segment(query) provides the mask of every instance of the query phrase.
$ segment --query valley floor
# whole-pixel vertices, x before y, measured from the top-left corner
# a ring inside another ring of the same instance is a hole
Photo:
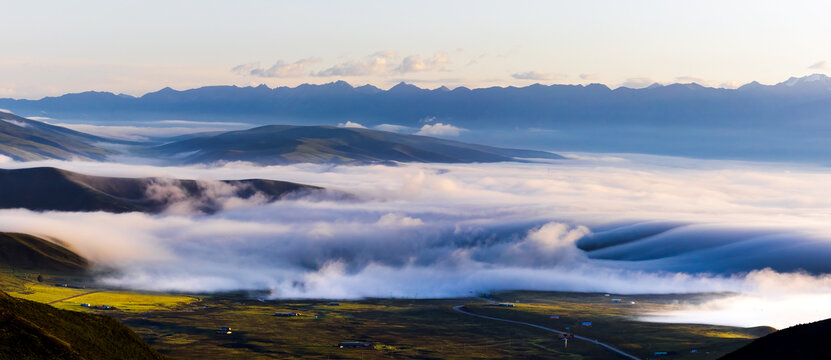
[[[57,308],[106,314],[122,321],[162,354],[177,359],[224,358],[253,359],[291,358],[302,359],[396,358],[407,359],[487,359],[522,358],[605,359],[625,358],[591,342],[571,340],[566,347],[556,334],[526,326],[474,317],[453,310],[454,306],[463,305],[466,312],[540,325],[597,340],[643,359],[665,352],[661,359],[713,359],[745,345],[753,339],[769,332],[769,328],[739,328],[707,325],[650,323],[634,320],[634,316],[653,311],[671,309],[683,301],[697,301],[714,295],[647,295],[625,296],[590,293],[534,292],[521,291],[495,294],[488,298],[474,297],[459,299],[369,299],[354,301],[302,300],[261,300],[257,294],[243,293],[205,295],[155,294],[94,288],[87,286],[82,278],[47,277],[43,282],[34,281],[36,274],[6,272],[0,285],[13,296],[51,304]],[[347,341],[373,343],[371,348],[338,348],[338,343]],[[275,313],[298,313],[300,316],[274,316]],[[230,328],[231,334],[217,331],[224,327]],[[512,303],[513,307],[495,305],[501,302]],[[591,326],[582,326],[582,322],[591,322]]]

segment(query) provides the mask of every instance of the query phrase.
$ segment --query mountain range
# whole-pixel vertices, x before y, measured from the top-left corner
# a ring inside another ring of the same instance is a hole
[[[433,90],[423,89],[403,82],[387,90],[368,85],[355,87],[343,81],[319,85],[304,84],[293,88],[285,87],[270,88],[264,85],[254,87],[212,86],[180,91],[167,88],[138,97],[106,92],[85,92],[33,100],[0,99],[0,106],[21,114],[59,118],[128,121],[160,117],[196,120],[230,120],[257,123],[306,123],[310,119],[334,126],[334,121],[359,120],[365,125],[394,124],[412,126],[430,117],[464,126],[479,127],[504,127],[520,121],[524,126],[569,125],[591,122],[614,124],[622,121],[644,123],[685,123],[689,121],[715,123],[729,119],[733,122],[756,121],[763,119],[780,120],[783,113],[792,114],[800,118],[814,119],[821,114],[816,111],[831,108],[831,78],[820,73],[800,78],[792,78],[775,85],[764,85],[753,82],[735,89],[711,88],[692,83],[686,84],[654,85],[641,89],[619,88],[613,89],[601,84],[579,85],[532,85],[524,87],[497,87],[474,89],[459,87],[452,90],[444,87]],[[793,114],[796,107],[802,109]]]
[[[565,151],[624,152],[697,157],[764,160],[825,160],[831,157],[831,147],[826,144],[831,131],[831,78],[820,73],[768,85],[753,82],[735,89],[705,87],[694,83],[649,86],[638,90],[624,87],[613,89],[601,84],[577,85],[532,85],[524,87],[496,87],[476,89],[442,87],[430,90],[403,83],[386,90],[369,85],[355,87],[343,81],[325,84],[270,88],[264,85],[255,87],[211,86],[181,91],[167,88],[138,97],[104,92],[87,92],[33,100],[0,99],[0,107],[22,115],[112,125],[134,125],[169,119],[205,122],[218,121],[261,125],[274,124],[335,126],[349,121],[371,128],[414,134],[439,123],[457,128],[457,140],[499,146]]]

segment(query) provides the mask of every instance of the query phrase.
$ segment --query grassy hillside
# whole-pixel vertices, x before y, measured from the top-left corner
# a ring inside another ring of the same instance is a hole
[[[87,260],[68,249],[58,244],[31,235],[15,233],[0,233],[0,266],[10,267],[15,269],[36,270],[49,272],[78,273],[82,272],[88,268]]]
[[[516,157],[558,159],[563,157],[549,152],[498,148],[427,137],[364,129],[317,126],[300,126],[272,125],[247,130],[227,132],[219,135],[182,140],[150,149],[146,153],[180,158],[189,163],[198,163],[222,161],[249,161],[263,164],[316,163],[331,163],[352,164],[390,162],[423,162],[456,163],[514,161]]]
[[[831,359],[831,319],[827,319],[818,322],[803,324],[784,329],[757,339],[746,346],[721,358],[723,360],[758,359]]]
[[[47,159],[70,159],[77,158],[101,160],[114,152],[92,145],[95,142],[105,141],[105,139],[64,128],[31,120],[8,113],[0,112],[0,155],[4,155],[19,161],[23,161]]]
[[[14,298],[0,291],[0,359],[154,359],[162,359],[162,356],[152,349],[131,330],[114,319],[109,317],[56,309],[48,305]]]
[[[220,210],[216,198],[211,196],[214,185],[223,184],[232,188],[227,196],[248,198],[256,194],[263,194],[268,201],[275,201],[291,193],[321,189],[317,187],[293,183],[258,179],[208,182],[185,180],[150,178],[118,178],[90,176],[53,168],[30,168],[26,169],[7,170],[0,169],[0,208],[23,208],[39,211],[51,210],[68,211],[146,212],[153,213],[159,212],[178,201],[191,201],[200,211],[209,212]],[[174,193],[178,196],[164,196],[165,193]],[[174,192],[167,192],[163,189],[176,189]]]

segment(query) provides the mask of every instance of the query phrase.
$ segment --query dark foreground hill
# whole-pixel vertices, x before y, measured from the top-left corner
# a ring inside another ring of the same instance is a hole
[[[240,131],[234,131],[212,136],[195,138],[171,143],[150,149],[148,153],[181,159],[187,163],[201,163],[223,161],[246,161],[264,164],[283,164],[309,162],[314,163],[350,163],[354,164],[392,162],[418,162],[461,163],[515,161],[519,158],[563,159],[558,155],[549,152],[501,148],[471,144],[423,136],[409,135],[383,131],[355,128],[344,128],[325,126],[305,126],[271,125]]]
[[[131,330],[116,320],[110,317],[56,309],[48,305],[26,300],[13,298],[0,290],[0,360],[41,359],[68,359],[72,360],[117,359],[163,359],[163,357],[143,341]]]
[[[58,243],[48,241],[41,238],[26,234],[14,233],[0,233],[0,266],[16,269],[34,270],[64,273],[75,273],[82,272],[89,267],[87,260]]]
[[[190,209],[209,213],[221,210],[223,201],[231,198],[250,199],[256,195],[263,201],[275,201],[291,194],[302,194],[322,188],[288,182],[257,179],[221,181],[184,180],[161,178],[122,178],[91,176],[54,168],[43,167],[11,170],[0,169],[0,209],[23,208],[38,211],[73,211],[140,212],[157,213],[177,204],[186,204]]]
[[[831,318],[817,322],[798,325],[778,331],[755,340],[746,346],[721,358],[721,360],[760,359],[802,359],[806,360],[819,359],[831,359]]]
[[[49,159],[57,159],[66,160],[75,158],[101,160],[107,155],[113,152],[91,144],[98,142],[105,141],[105,139],[37,121],[31,120],[8,113],[0,112],[0,155],[4,155],[16,160],[23,161]]]

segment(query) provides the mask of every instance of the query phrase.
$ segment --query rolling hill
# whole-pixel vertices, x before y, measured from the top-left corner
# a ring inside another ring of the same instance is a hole
[[[256,179],[221,181],[205,181],[158,178],[119,178],[91,176],[54,168],[43,167],[10,170],[0,169],[0,209],[21,208],[38,211],[102,211],[119,213],[126,212],[137,212],[158,213],[177,203],[189,203],[194,210],[210,213],[220,210],[222,199],[235,198],[248,199],[259,194],[268,202],[275,201],[291,194],[297,194],[322,189],[318,187],[287,182]]]
[[[757,339],[745,346],[719,359],[722,360],[757,359],[803,359],[807,360],[818,359],[831,359],[831,344],[828,340],[831,335],[831,318],[811,323],[798,325],[778,331]]]
[[[131,330],[116,320],[110,317],[57,309],[48,305],[26,300],[13,298],[0,290],[0,359],[69,359],[73,360],[116,359],[164,359],[161,355],[144,342]]]
[[[0,266],[17,269],[33,270],[62,273],[77,273],[85,271],[89,265],[87,260],[58,243],[49,241],[32,235],[16,233],[0,233]]]
[[[205,163],[221,161],[248,161],[263,164],[285,164],[307,162],[318,163],[362,164],[392,162],[422,162],[457,163],[515,161],[519,158],[563,159],[559,155],[548,152],[491,147],[429,137],[358,128],[345,128],[325,126],[305,126],[271,125],[246,130],[229,132],[218,135],[188,139],[167,144],[149,149],[148,154],[182,159],[184,163]]]
[[[107,141],[102,138],[28,119],[5,112],[0,112],[0,155],[4,155],[19,161],[24,161],[48,159],[56,159],[67,160],[75,158],[101,160],[114,152],[93,145],[93,143]]]

